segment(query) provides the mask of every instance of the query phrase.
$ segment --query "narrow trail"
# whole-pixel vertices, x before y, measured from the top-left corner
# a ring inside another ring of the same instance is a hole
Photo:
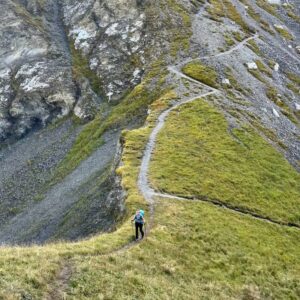
[[[183,78],[195,83],[202,88],[210,88],[209,92],[199,94],[191,98],[180,101],[175,104],[170,108],[161,113],[153,130],[151,133],[143,155],[138,180],[138,187],[143,196],[148,203],[150,208],[150,228],[153,221],[154,211],[154,197],[159,197],[184,201],[198,201],[207,202],[217,206],[242,215],[247,215],[256,219],[266,222],[282,226],[300,229],[300,225],[293,223],[284,223],[265,216],[262,216],[252,211],[234,206],[217,199],[210,199],[207,197],[203,197],[200,199],[195,199],[180,197],[175,195],[160,193],[156,191],[150,186],[148,178],[148,173],[152,154],[156,145],[157,137],[164,125],[167,117],[174,110],[182,105],[213,94],[219,94],[223,93],[219,90],[206,85],[182,73],[180,70],[183,65],[194,60],[195,59],[185,61],[175,66],[169,66],[168,70],[179,78]],[[220,53],[216,55],[197,58],[202,59],[218,57],[232,53],[232,52],[242,48],[247,42],[258,37],[258,34],[255,35],[244,40],[234,47],[225,52]]]
[[[222,208],[242,215],[246,215],[256,219],[264,221],[270,223],[282,226],[295,228],[300,229],[300,225],[293,223],[288,222],[290,223],[281,222],[265,216],[262,216],[252,211],[235,206],[228,203],[226,203],[218,199],[212,199],[205,196],[199,197],[201,198],[187,197],[183,197],[175,195],[156,192],[154,192],[153,196],[160,197],[166,199],[184,201],[200,202],[204,202],[209,203]]]
[[[242,48],[247,42],[260,36],[257,34],[244,40],[234,47],[224,52],[215,55],[200,57],[196,59],[190,59],[182,62],[176,65],[169,66],[168,70],[179,78],[183,78],[188,80],[209,91],[201,93],[190,98],[182,100],[176,103],[171,107],[160,114],[156,124],[151,133],[143,155],[137,184],[140,191],[146,201],[149,205],[149,224],[145,236],[149,235],[154,219],[154,211],[155,197],[158,197],[182,201],[199,201],[206,202],[239,214],[246,215],[270,223],[278,225],[292,227],[300,229],[300,226],[296,224],[284,224],[274,220],[259,215],[253,212],[241,209],[222,202],[222,201],[205,198],[199,199],[179,197],[175,195],[160,193],[151,188],[148,178],[148,173],[152,154],[156,145],[157,137],[164,125],[167,118],[172,111],[183,105],[208,96],[215,94],[223,94],[220,90],[213,88],[198,81],[184,74],[180,71],[181,67],[186,63],[200,59],[205,59],[218,57],[227,55]],[[49,300],[64,299],[63,294],[67,287],[72,274],[72,269],[69,264],[65,264],[61,269],[55,281],[55,284],[53,288],[46,297],[45,299]],[[100,256],[104,257],[125,252],[141,242],[141,241],[132,241],[110,252],[101,254],[91,254],[88,256]]]
[[[65,264],[57,275],[54,286],[49,293],[45,298],[45,300],[52,300],[65,299],[65,296],[64,291],[65,291],[67,287],[72,274],[72,269],[70,265],[69,264]]]
[[[188,59],[181,62],[176,66],[179,68],[190,62],[203,59],[203,60],[206,59],[216,58],[228,55],[234,52],[240,50],[243,46],[244,48],[245,44],[252,40],[259,38],[259,34],[257,32],[256,34],[245,39],[233,47],[227,50],[228,51],[221,52],[217,54],[204,56],[193,59]],[[181,74],[185,76],[182,77],[186,77],[184,74]],[[198,82],[197,82],[198,84],[200,83]]]
[[[148,180],[148,176],[147,176],[151,158],[156,142],[157,136],[160,131],[164,125],[166,119],[170,112],[182,105],[193,101],[202,97],[205,97],[209,95],[216,94],[218,91],[214,89],[212,91],[201,94],[185,100],[179,102],[174,105],[170,108],[164,111],[158,118],[157,123],[155,127],[151,133],[144,153],[142,161],[139,175],[138,180],[138,186],[143,195],[146,200],[150,205],[150,220],[153,221],[153,210],[154,212],[153,203],[154,205],[153,195],[155,195],[155,191],[149,186]]]

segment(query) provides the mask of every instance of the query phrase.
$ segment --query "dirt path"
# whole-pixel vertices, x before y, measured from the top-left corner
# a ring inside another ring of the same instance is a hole
[[[187,103],[192,102],[197,99],[205,97],[209,95],[215,94],[219,91],[213,89],[209,92],[207,92],[179,102],[175,104],[170,108],[164,111],[158,118],[157,123],[150,135],[145,151],[143,156],[139,175],[138,180],[138,187],[146,201],[149,203],[150,211],[149,210],[150,215],[149,217],[150,223],[150,227],[153,222],[154,210],[154,197],[157,193],[150,187],[148,179],[148,172],[152,154],[156,144],[157,136],[160,131],[163,127],[166,119],[171,112],[180,106]],[[186,76],[182,76],[185,78],[191,79]],[[204,88],[208,86],[203,85]]]
[[[228,55],[233,53],[234,52],[239,50],[245,46],[247,42],[259,38],[259,34],[255,34],[255,35],[249,37],[245,39],[233,47],[226,51],[218,53],[219,54],[203,56],[198,58],[192,59],[188,59],[181,62],[176,66],[179,68],[190,62],[191,62],[203,59],[203,60],[206,59],[216,58]],[[185,78],[187,77],[183,74],[182,74],[183,76],[181,77]],[[197,82],[198,84],[200,83],[198,82]]]
[[[166,119],[171,112],[182,105],[213,94],[221,94],[221,91],[208,86],[184,74],[180,70],[181,66],[193,60],[189,60],[179,64],[176,66],[169,66],[168,70],[178,77],[186,79],[196,84],[202,88],[210,88],[209,92],[199,94],[188,99],[180,101],[175,104],[170,108],[161,113],[153,130],[150,135],[142,160],[138,181],[138,187],[150,207],[150,227],[153,220],[154,204],[154,197],[160,197],[170,199],[189,201],[199,200],[198,201],[208,202],[212,204],[242,215],[247,215],[260,220],[278,225],[297,228],[300,229],[299,225],[292,223],[285,223],[263,216],[251,211],[234,206],[216,199],[210,199],[207,197],[202,197],[202,199],[191,199],[168,194],[159,193],[152,189],[149,183],[148,174],[151,157],[157,141],[157,137],[164,125]],[[218,57],[229,54],[241,48],[250,40],[257,38],[258,34],[248,38],[229,50],[225,52],[212,56],[206,57],[202,57],[202,59],[207,58]]]
[[[62,300],[66,298],[66,296],[64,292],[68,286],[68,284],[72,274],[72,269],[69,263],[65,263],[58,274],[55,280],[55,283],[48,295],[45,298],[45,300]]]
[[[196,201],[207,202],[227,210],[232,211],[236,213],[249,216],[253,218],[278,225],[300,229],[300,225],[293,223],[287,223],[278,221],[271,218],[262,216],[252,211],[245,209],[240,208],[236,206],[224,202],[218,199],[211,199],[205,196],[197,198],[180,197],[180,196],[155,192],[154,191],[153,196],[154,196],[172,200],[173,199],[181,201],[191,201],[195,202]]]
[[[260,220],[278,225],[300,228],[300,226],[296,224],[285,224],[259,215],[253,212],[241,209],[222,202],[223,201],[205,198],[199,199],[194,199],[181,197],[174,195],[159,193],[152,189],[149,183],[148,176],[149,167],[153,151],[156,145],[157,137],[159,133],[165,124],[165,122],[170,113],[181,105],[192,102],[198,99],[206,97],[215,94],[221,94],[221,91],[206,85],[182,73],[180,69],[183,65],[195,60],[191,59],[182,62],[176,66],[169,66],[168,70],[179,78],[183,78],[188,80],[209,91],[194,96],[180,101],[176,103],[171,107],[160,114],[156,124],[151,133],[143,155],[137,184],[141,193],[149,205],[149,226],[146,234],[148,235],[152,226],[154,217],[154,209],[155,197],[158,197],[182,201],[199,201],[208,202],[214,205],[243,215],[247,215]],[[56,279],[53,290],[47,295],[46,300],[64,299],[64,290],[66,290],[70,278],[72,274],[72,269],[69,264],[65,264],[62,268]],[[224,52],[215,55],[201,57],[198,59],[204,59],[218,57],[229,54],[240,49],[249,41],[258,37],[258,34],[255,35],[244,40],[234,47]],[[99,256],[108,256],[114,254],[123,253],[140,242],[133,241],[111,252]]]

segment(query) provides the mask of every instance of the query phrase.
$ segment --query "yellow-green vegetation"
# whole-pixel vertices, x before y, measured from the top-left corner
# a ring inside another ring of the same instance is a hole
[[[296,74],[288,72],[287,74],[286,74],[288,78],[291,82],[287,83],[287,87],[294,93],[297,95],[300,95],[300,76],[299,76]]]
[[[72,68],[73,76],[76,81],[79,81],[83,79],[81,78],[85,78],[89,80],[91,87],[96,94],[101,95],[99,94],[104,94],[101,89],[102,85],[101,79],[97,75],[95,72],[90,69],[89,62],[87,58],[78,50],[76,50],[73,42],[71,42],[70,45],[70,49],[72,57]]]
[[[261,18],[261,16],[253,7],[247,0],[240,0],[244,5],[248,7],[247,12],[251,18],[255,20],[255,21],[259,23],[262,28],[263,29],[271,34],[275,34],[274,33],[270,27],[270,26],[266,21]]]
[[[297,119],[296,119],[288,105],[279,97],[279,94],[276,88],[274,87],[270,87],[270,85],[267,89],[266,94],[268,98],[281,108],[281,112],[286,116],[294,123],[298,123]]]
[[[156,206],[155,226],[147,240],[123,254],[113,255],[107,257],[91,256],[75,258],[76,272],[70,281],[69,296],[78,299],[175,299],[265,299],[273,297],[277,299],[296,299],[299,295],[298,283],[299,279],[299,265],[300,259],[298,254],[299,244],[298,231],[285,229],[235,214],[203,203],[181,202],[162,200]]]
[[[235,45],[235,41],[230,33],[225,33],[224,36],[225,41],[227,49],[233,47],[231,46]]]
[[[260,60],[256,60],[255,63],[257,64],[257,68],[259,69],[247,69],[249,73],[251,73],[254,77],[260,81],[265,84],[268,84],[268,82],[263,75],[264,74],[268,75],[270,77],[272,74],[269,68],[263,64]]]
[[[260,21],[261,28],[273,35],[275,35],[275,33],[272,29],[269,23],[262,19]]]
[[[151,113],[146,122],[147,126],[123,133],[123,165],[117,172],[122,175],[122,184],[128,195],[126,202],[127,210],[126,220],[116,232],[95,237],[88,240],[75,243],[59,243],[42,247],[28,247],[0,248],[0,270],[1,274],[0,285],[0,299],[46,299],[51,291],[58,289],[57,294],[66,299],[181,299],[253,299],[257,298],[292,299],[299,299],[300,261],[298,251],[300,244],[298,230],[268,223],[213,206],[208,203],[161,200],[156,202],[153,228],[145,241],[121,252],[111,252],[127,244],[133,238],[128,216],[138,207],[146,208],[145,203],[138,190],[136,183],[142,156],[149,134],[158,115],[176,95],[169,91],[151,105]],[[57,281],[62,280],[59,275],[65,267],[69,270],[63,285]],[[179,124],[184,125],[190,124],[194,128],[194,119],[182,121],[181,116]],[[212,124],[219,119],[213,120],[210,113],[207,120]],[[196,111],[197,117],[201,118],[206,117]],[[207,128],[201,127],[199,131],[205,133]],[[187,163],[191,157],[184,157]],[[197,140],[190,144],[199,144]],[[255,192],[256,186],[250,190]]]
[[[276,17],[278,17],[277,8],[277,6],[276,5],[272,5],[267,2],[268,1],[262,0],[256,0],[256,4],[261,8],[268,12],[270,14]]]
[[[263,77],[259,69],[257,70],[252,69],[248,69],[248,72],[252,74],[254,77],[260,81],[265,84],[268,84],[267,80]]]
[[[275,69],[274,68],[276,64],[277,63],[273,60],[268,60],[267,65],[268,63],[268,65],[271,69]]]
[[[238,31],[234,31],[233,33],[232,31],[232,34],[236,41],[237,40],[238,42],[242,42],[244,38],[245,37],[241,34],[242,33]]]
[[[288,72],[287,75],[288,79],[289,79],[294,83],[299,86],[300,86],[300,76],[296,74]]]
[[[257,56],[261,56],[261,52],[258,45],[257,44],[254,40],[249,40],[251,41],[248,41],[247,45]]]
[[[247,33],[252,32],[254,30],[250,28],[239,13],[234,5],[232,4],[230,0],[221,0],[223,1],[215,0],[209,0],[210,5],[205,9],[209,12],[210,18],[218,22],[221,22],[221,18],[227,17],[240,26],[243,31]]]
[[[247,111],[242,114],[247,117],[251,117],[249,118],[251,119],[247,118],[252,126],[261,134],[267,139],[268,139],[283,149],[287,149],[287,146],[279,139],[274,131],[270,129],[263,125],[260,118],[256,115],[255,115],[248,111]]]
[[[122,184],[123,188],[127,191],[128,195],[126,202],[127,203],[141,204],[143,200],[138,189],[136,184],[138,176],[141,159],[146,142],[151,129],[157,118],[159,113],[160,112],[168,107],[168,103],[172,100],[176,99],[176,94],[172,91],[168,91],[160,97],[154,102],[149,106],[151,113],[147,118],[146,122],[147,126],[137,129],[129,131],[124,131],[122,137],[124,142],[123,147],[123,152],[122,159],[123,165],[117,169],[117,173],[122,177]]]
[[[245,95],[248,95],[252,93],[253,92],[249,89],[240,84],[234,75],[232,69],[228,67],[227,67],[225,71],[226,78],[228,78],[230,82],[230,85],[225,87],[228,89],[231,89],[232,87],[237,91]]]
[[[198,61],[194,61],[187,64],[182,68],[182,72],[190,77],[203,83],[213,87],[217,87],[217,74],[214,69],[205,65]]]
[[[58,180],[63,177],[76,167],[77,167],[79,163],[90,155],[103,142],[102,137],[105,132],[109,130],[124,128],[128,124],[137,121],[145,116],[149,105],[152,102],[162,93],[166,73],[159,61],[158,61],[153,64],[151,69],[143,82],[134,88],[120,103],[113,107],[107,116],[100,111],[94,120],[85,125],[68,154],[57,169],[55,179]],[[150,85],[154,79],[156,83],[156,90],[151,90]],[[162,68],[161,73],[158,77],[158,68]]]
[[[298,209],[300,200],[300,176],[278,152],[253,130],[248,127],[244,127],[228,131],[228,125],[221,113],[202,100],[198,100],[181,108],[170,116],[165,127],[159,136],[158,142],[151,167],[151,181],[155,189],[173,194],[199,198],[217,199],[222,202],[272,218],[285,223],[292,222],[300,224],[300,210]]]
[[[294,93],[298,95],[300,95],[300,90],[299,86],[296,86],[296,85],[292,83],[288,83],[287,86],[288,90],[289,89]]]
[[[291,8],[288,8],[287,11],[287,15],[291,18],[296,22],[300,24],[300,16],[296,15]]]
[[[267,89],[266,94],[269,99],[273,101],[276,105],[281,106],[282,104],[282,100],[279,98],[278,94],[279,94],[276,88],[274,87],[270,87],[270,85]]]
[[[291,35],[287,29],[276,26],[275,25],[275,30],[285,39],[289,40],[293,40],[294,39],[292,35],[292,33]]]
[[[272,73],[269,67],[264,64],[261,60],[255,60],[255,62],[257,65],[259,71],[269,76],[270,77],[272,77]]]
[[[13,299],[28,298],[39,299],[46,298],[43,296],[55,287],[55,281],[61,269],[65,266],[75,264],[69,260],[75,258],[83,262],[90,256],[99,257],[118,249],[132,241],[132,230],[128,219],[135,211],[138,206],[147,209],[146,203],[139,193],[136,184],[140,164],[140,160],[151,126],[155,120],[159,112],[168,106],[168,102],[177,97],[173,92],[167,92],[156,101],[150,107],[153,112],[147,119],[149,126],[143,127],[137,130],[127,131],[123,132],[124,149],[122,158],[124,165],[117,170],[118,174],[122,175],[122,184],[128,195],[126,202],[126,215],[123,219],[127,220],[122,226],[113,233],[100,235],[87,240],[74,243],[57,243],[44,246],[0,248],[1,259],[0,260],[0,270],[1,274],[0,285],[0,299]],[[107,256],[102,259],[108,260]]]
[[[40,34],[47,34],[43,21],[41,17],[33,14],[30,14],[26,8],[21,4],[14,2],[10,2],[10,5],[13,6],[13,10],[20,18],[20,20],[24,21],[28,25],[37,29],[42,33]]]
[[[179,3],[175,0],[166,0],[166,2],[161,2],[162,10],[167,14],[168,18],[166,26],[169,27],[172,22],[170,19],[170,16],[177,16],[181,19],[181,23],[182,27],[174,24],[174,27],[169,29],[172,39],[170,52],[172,57],[176,57],[179,51],[181,50],[185,52],[189,50],[190,46],[190,36],[192,35],[191,26],[191,20],[190,13],[183,5]],[[168,11],[171,10],[171,12]]]

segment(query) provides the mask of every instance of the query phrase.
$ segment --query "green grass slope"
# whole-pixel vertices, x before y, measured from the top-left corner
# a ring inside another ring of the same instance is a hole
[[[151,181],[155,189],[177,195],[200,198],[204,196],[213,199],[217,199],[223,202],[258,213],[263,216],[287,223],[292,222],[300,225],[300,176],[278,152],[252,129],[248,127],[230,130],[224,117],[214,108],[201,99],[176,110],[168,119],[165,127],[160,134],[151,167]]]
[[[148,208],[139,192],[136,184],[143,151],[158,114],[167,107],[169,102],[177,96],[172,92],[167,92],[151,105],[151,112],[144,127],[123,133],[124,146],[123,163],[118,172],[122,177],[122,183],[128,194],[127,201],[127,218],[116,232],[95,237],[88,240],[75,243],[58,243],[41,247],[0,248],[0,299],[53,299],[53,295],[58,299],[244,299],[296,299],[300,297],[300,262],[299,251],[300,247],[299,230],[265,222],[202,202],[188,202],[172,200],[157,200],[155,204],[154,224],[150,234],[144,242],[119,252],[114,251],[132,241],[132,230],[129,220],[130,215],[137,207]],[[193,108],[195,116],[189,121],[193,125],[196,120],[204,118],[195,107],[203,109],[208,117],[215,116],[209,120],[210,126],[225,125],[223,118],[213,108],[201,101],[196,101]],[[66,267],[68,276],[61,277],[61,273]],[[166,130],[173,121],[173,114],[168,121]],[[160,154],[156,150],[154,165]],[[151,170],[151,178],[155,177],[155,170]],[[188,111],[188,106],[181,110]],[[176,122],[182,121],[181,116]],[[189,157],[185,156],[186,164]],[[203,131],[196,126],[198,131]]]

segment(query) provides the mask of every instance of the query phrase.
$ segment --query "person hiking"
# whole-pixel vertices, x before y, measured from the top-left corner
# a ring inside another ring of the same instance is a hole
[[[137,210],[132,220],[130,221],[135,222],[135,226],[136,240],[138,240],[139,232],[138,234],[139,229],[143,240],[144,235],[143,226],[145,223],[144,215],[144,211],[142,210]]]

